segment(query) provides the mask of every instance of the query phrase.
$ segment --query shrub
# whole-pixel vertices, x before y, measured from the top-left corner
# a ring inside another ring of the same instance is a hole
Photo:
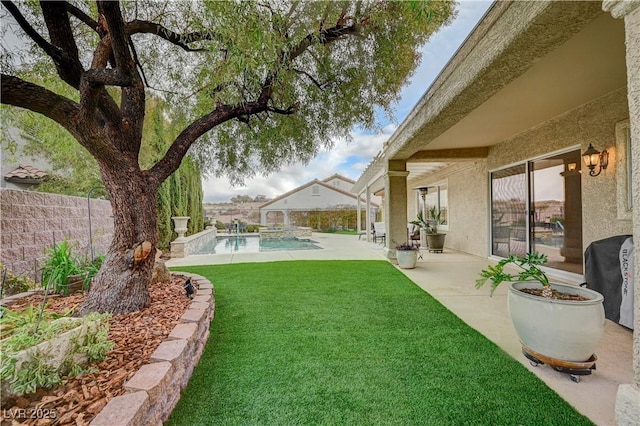
[[[1,262],[0,264],[0,271],[3,271],[3,275],[0,278],[2,281],[2,297],[16,294],[28,291],[34,289],[36,286],[36,282],[32,279],[26,276],[12,274],[7,268],[6,270]]]
[[[8,391],[13,394],[20,395],[33,392],[40,388],[48,388],[61,384],[63,376],[83,374],[92,370],[78,365],[79,355],[90,363],[104,359],[106,353],[113,348],[113,343],[107,339],[109,314],[101,314],[93,313],[81,318],[61,319],[62,315],[43,312],[40,319],[40,310],[30,306],[22,312],[14,312],[4,308],[0,323],[4,338],[0,343],[0,349],[3,355],[3,361],[0,373],[3,394]],[[69,349],[60,359],[59,363],[52,361],[61,354],[50,352],[60,350],[51,344],[47,348],[34,346],[53,339],[65,332],[80,325],[85,326],[85,332],[71,339]],[[28,355],[19,355],[23,350],[28,350]]]
[[[58,244],[47,250],[47,255],[42,270],[42,280],[43,286],[47,287],[49,284],[53,285],[53,291],[57,293],[68,294],[68,289],[67,278],[71,275],[81,274],[81,270],[79,262],[71,255],[71,247],[66,240]]]

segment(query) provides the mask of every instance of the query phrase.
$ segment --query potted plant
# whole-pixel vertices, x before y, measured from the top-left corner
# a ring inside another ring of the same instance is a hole
[[[426,234],[427,244],[430,252],[434,252],[441,253],[443,250],[445,238],[446,234],[438,233],[438,226],[445,224],[445,222],[442,218],[442,211],[435,206],[432,206],[429,210],[430,219],[426,221],[421,211],[417,214],[417,220],[409,222],[420,227],[425,230]]]
[[[396,246],[396,257],[399,267],[405,269],[411,269],[415,268],[417,261],[418,247],[413,245],[408,242],[406,242]]]
[[[585,288],[567,284],[551,283],[540,266],[547,262],[547,256],[536,253],[529,253],[524,256],[512,255],[500,261],[494,266],[490,265],[480,273],[480,277],[476,281],[476,288],[482,287],[487,281],[491,281],[491,295],[501,282],[508,282],[508,310],[516,332],[525,350],[529,349],[552,359],[571,362],[584,362],[591,359],[604,331],[604,319],[603,296],[598,292]],[[519,272],[514,274],[504,270],[509,265],[519,268]]]

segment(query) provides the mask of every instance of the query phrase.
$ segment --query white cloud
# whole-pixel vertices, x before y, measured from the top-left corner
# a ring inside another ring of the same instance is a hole
[[[322,151],[308,165],[300,164],[286,165],[278,172],[266,177],[259,176],[246,180],[245,185],[241,187],[232,187],[227,178],[210,178],[203,182],[204,200],[212,202],[225,202],[238,195],[247,195],[254,197],[259,194],[272,198],[289,191],[314,179],[323,179],[337,172],[356,181],[372,159],[380,150],[384,142],[392,135],[396,128],[397,124],[389,124],[384,127],[382,132],[374,135],[353,131],[351,141],[337,140],[330,151]],[[491,4],[491,1],[460,1],[458,15],[454,23],[433,35],[430,41],[423,49],[422,62],[410,82],[402,91],[401,100],[395,108],[395,117],[397,122],[401,122],[415,105]]]

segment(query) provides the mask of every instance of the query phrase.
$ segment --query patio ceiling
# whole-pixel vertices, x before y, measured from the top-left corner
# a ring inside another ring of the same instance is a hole
[[[550,4],[523,29],[515,26],[509,34],[500,29],[500,22],[496,22],[486,34],[447,76],[437,89],[428,91],[408,119],[391,138],[386,154],[387,159],[409,159],[420,151],[491,146],[626,85],[624,23],[601,11],[600,2],[558,2]],[[491,32],[498,31],[511,42],[503,51],[497,53],[487,68],[476,55],[476,50],[487,50],[487,56],[493,51],[485,44],[494,42]],[[511,3],[499,16],[505,21],[510,19],[510,14],[530,12],[529,4]],[[466,82],[463,89],[459,82]]]
[[[387,160],[406,160],[411,182],[440,168],[449,161],[471,161],[482,156],[476,149],[490,147],[626,85],[626,71],[623,21],[612,18],[610,14],[602,12],[600,2],[496,2],[451,60],[360,178],[354,188],[362,190],[370,180],[383,172]]]

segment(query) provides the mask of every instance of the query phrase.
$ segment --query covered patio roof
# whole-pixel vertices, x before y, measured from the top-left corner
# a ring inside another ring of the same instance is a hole
[[[626,68],[624,44],[624,23],[603,12],[601,2],[495,2],[459,49],[354,185],[353,192],[362,192],[368,186],[377,191],[388,160],[403,160],[407,162],[409,184],[453,161],[465,161],[486,157],[489,147],[626,85]],[[530,19],[521,19],[525,13]]]

